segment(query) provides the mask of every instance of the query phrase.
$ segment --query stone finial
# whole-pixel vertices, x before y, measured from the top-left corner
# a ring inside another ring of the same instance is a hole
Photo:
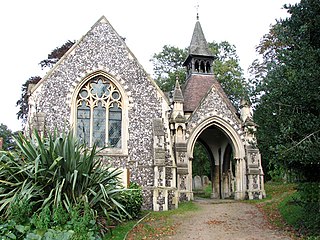
[[[175,90],[174,88],[173,98],[173,102],[184,102],[184,100],[180,86],[178,79],[178,76],[176,79]]]
[[[251,120],[252,122],[252,115],[250,103],[247,100],[243,99],[242,99],[240,103],[240,118],[243,123],[244,123],[248,120]]]

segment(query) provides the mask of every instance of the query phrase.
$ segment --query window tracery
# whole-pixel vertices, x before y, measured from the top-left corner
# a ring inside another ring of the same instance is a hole
[[[76,116],[76,133],[80,141],[92,147],[95,142],[98,147],[103,147],[105,146],[113,148],[121,148],[122,122],[122,110],[123,106],[122,99],[120,92],[114,83],[104,76],[96,76],[83,85],[78,94],[76,102],[77,109]]]

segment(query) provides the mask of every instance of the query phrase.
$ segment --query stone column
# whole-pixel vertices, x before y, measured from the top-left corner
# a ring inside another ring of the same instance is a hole
[[[237,200],[241,200],[245,198],[244,185],[244,180],[245,176],[244,172],[245,168],[243,159],[239,158],[240,159],[236,159],[236,184],[235,199]]]
[[[211,198],[215,199],[219,199],[220,197],[219,184],[220,186],[219,171],[219,167],[221,166],[217,165],[214,165],[214,172],[212,182],[212,191]]]

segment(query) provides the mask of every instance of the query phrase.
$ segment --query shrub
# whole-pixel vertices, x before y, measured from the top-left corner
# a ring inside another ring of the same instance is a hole
[[[143,201],[142,189],[137,183],[133,182],[131,182],[129,187],[129,191],[124,192],[123,197],[122,204],[127,212],[130,214],[131,218],[135,218],[139,217],[140,213],[141,213],[141,209]]]
[[[299,199],[297,199],[297,200],[299,204],[304,210],[304,214],[301,216],[304,227],[308,230],[310,234],[315,235],[320,235],[320,227],[319,229],[320,223],[320,183],[318,182],[309,182],[305,183],[300,183],[298,186]]]
[[[97,214],[97,219],[106,219],[107,223],[100,224],[100,226],[108,226],[115,222],[120,221],[126,218],[127,214],[120,202],[125,189],[121,187],[118,177],[120,170],[111,170],[110,166],[103,166],[100,158],[96,157],[97,154],[96,145],[89,149],[75,139],[72,132],[58,136],[57,131],[45,138],[41,138],[37,132],[34,132],[31,139],[29,139],[20,134],[15,140],[17,144],[17,150],[12,152],[7,152],[0,157],[0,214],[4,219],[15,218],[23,218],[19,215],[28,215],[28,210],[21,214],[16,211],[13,214],[15,208],[20,207],[13,205],[18,201],[22,201],[22,204],[29,204],[34,212],[36,212],[35,218],[42,219],[39,223],[41,228],[48,228],[52,221],[62,225],[64,221],[61,209],[62,207],[66,212],[71,213],[76,206],[84,206],[84,202],[93,215]],[[49,216],[47,220],[45,216]]]
[[[32,212],[32,203],[23,198],[24,199],[18,200],[20,199],[16,199],[11,203],[9,211],[9,218],[14,221],[18,224],[25,224],[28,220],[30,216],[31,218]]]

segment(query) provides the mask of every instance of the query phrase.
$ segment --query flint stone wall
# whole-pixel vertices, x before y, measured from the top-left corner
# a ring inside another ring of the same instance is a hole
[[[226,97],[219,93],[217,87],[212,87],[212,88],[202,101],[199,106],[190,117],[187,121],[186,137],[187,141],[188,141],[191,134],[199,124],[210,117],[217,116],[228,122],[239,135],[243,135],[243,132],[240,120],[238,118],[230,109],[226,103],[226,102],[222,100]]]
[[[164,99],[160,97],[158,91],[138,62],[126,46],[124,42],[108,22],[98,22],[80,41],[53,69],[42,81],[41,91],[36,91],[33,97],[35,101],[37,111],[45,113],[46,118],[45,123],[47,130],[52,130],[56,127],[61,130],[64,129],[69,129],[72,124],[70,121],[71,115],[71,98],[77,85],[81,82],[82,79],[90,73],[100,70],[104,71],[111,75],[120,82],[122,88],[127,95],[129,100],[128,115],[128,156],[104,157],[104,161],[111,164],[115,167],[122,167],[130,169],[130,180],[134,181],[143,186],[144,198],[144,203],[143,207],[146,209],[152,209],[152,188],[154,179],[153,164],[153,145],[152,122],[153,118],[162,118],[162,104]]]

